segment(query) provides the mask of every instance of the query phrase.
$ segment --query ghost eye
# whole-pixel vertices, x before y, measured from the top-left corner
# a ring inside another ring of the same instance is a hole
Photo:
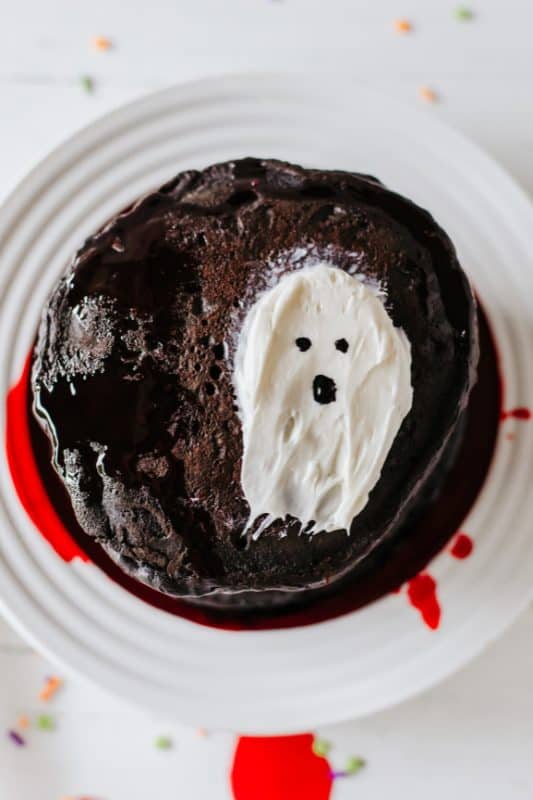
[[[335,345],[336,349],[344,353],[346,353],[349,347],[348,343],[345,338],[341,338],[337,340],[336,339]]]
[[[310,339],[306,337],[300,337],[295,340],[296,347],[297,346],[298,347],[300,351],[304,352],[308,350],[311,346],[312,344]]]

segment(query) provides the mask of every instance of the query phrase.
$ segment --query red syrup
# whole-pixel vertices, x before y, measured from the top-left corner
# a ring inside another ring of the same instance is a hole
[[[438,497],[404,535],[384,549],[378,569],[370,569],[336,594],[320,598],[294,610],[258,612],[241,616],[224,611],[204,610],[158,592],[128,576],[110,559],[99,545],[82,531],[75,518],[67,493],[51,465],[49,443],[31,412],[30,355],[19,382],[10,390],[7,400],[7,455],[14,485],[22,504],[38,529],[65,562],[77,557],[95,564],[113,580],[145,602],[171,613],[208,626],[227,629],[261,629],[284,628],[312,624],[346,614],[396,590],[424,571],[427,565],[445,546],[458,530],[481,490],[491,464],[502,407],[502,387],[495,344],[484,311],[479,309],[480,348],[481,352],[477,382],[471,396],[465,433],[457,459]]]
[[[501,411],[501,421],[511,418],[523,421],[527,421],[531,419],[532,414],[530,409],[526,407],[519,407],[506,411]]]
[[[30,377],[31,353],[26,360],[21,380],[10,390],[7,399],[7,413],[6,446],[8,464],[17,493],[24,508],[36,526],[62,559],[68,562],[77,556],[84,561],[90,561],[87,549],[72,536],[56,510],[52,483],[45,487],[41,477],[40,466],[35,456],[30,429],[33,422],[27,403],[28,390]]]
[[[436,630],[439,626],[441,615],[441,610],[437,595],[437,585],[435,579],[427,573],[420,573],[410,580],[407,585],[407,593],[410,604],[419,611],[423,621],[431,630]]]
[[[461,532],[460,531],[452,542],[450,550],[450,554],[455,558],[461,560],[465,559],[470,556],[474,548],[474,541],[466,534]]]
[[[332,780],[329,764],[325,758],[315,755],[312,750],[313,734],[303,734],[295,736],[271,737],[242,737],[238,739],[230,776],[231,786],[235,800],[296,800],[328,800],[331,794]]]

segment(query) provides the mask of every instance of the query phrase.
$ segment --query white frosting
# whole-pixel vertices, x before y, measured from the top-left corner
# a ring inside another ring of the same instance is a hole
[[[243,430],[242,488],[250,507],[249,528],[260,515],[268,515],[254,535],[258,536],[273,520],[290,515],[299,519],[305,533],[349,528],[354,517],[364,509],[401,424],[412,404],[410,343],[402,330],[395,327],[376,291],[340,269],[323,262],[285,275],[275,286],[262,294],[248,313],[241,332],[236,353],[234,379]],[[305,336],[312,344],[303,352],[295,342]],[[336,347],[337,340],[345,340],[349,347],[345,353]],[[323,389],[313,389],[318,375]]]

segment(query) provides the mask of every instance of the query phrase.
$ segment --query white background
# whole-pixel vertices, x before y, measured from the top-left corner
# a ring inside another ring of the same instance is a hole
[[[526,189],[533,193],[533,5],[527,0],[475,0],[475,19],[460,23],[453,17],[456,3],[443,0],[185,0],[16,0],[0,0],[0,194],[2,198],[33,164],[70,133],[103,112],[152,89],[192,78],[224,72],[270,69],[307,69],[344,75],[417,105],[419,87],[426,84],[437,91],[441,101],[430,110],[469,134],[500,160]],[[530,609],[506,636],[457,676],[415,700],[371,718],[322,731],[335,744],[332,761],[340,767],[346,754],[359,753],[369,761],[366,770],[356,777],[335,783],[334,800],[356,797],[374,800],[393,794],[396,800],[460,798],[533,798],[533,614]],[[66,795],[86,795],[103,800],[145,800],[152,797],[186,800],[228,800],[227,774],[235,739],[231,734],[213,732],[201,739],[192,731],[126,708],[95,688],[70,680],[48,709],[58,723],[55,733],[30,731],[28,748],[16,749],[3,733],[23,713],[38,714],[37,693],[50,668],[0,622],[0,800],[57,800]],[[108,53],[93,52],[88,43],[94,35],[107,35],[116,46]],[[175,747],[166,753],[155,750],[153,740],[159,734],[171,734]],[[399,16],[412,20],[414,32],[400,37],[392,25]],[[95,79],[95,94],[84,94],[78,79],[86,73]]]

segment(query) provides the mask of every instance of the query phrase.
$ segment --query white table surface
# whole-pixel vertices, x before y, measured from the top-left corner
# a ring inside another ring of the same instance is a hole
[[[110,108],[155,88],[200,76],[255,69],[319,69],[334,76],[338,71],[417,105],[422,84],[434,88],[441,98],[431,111],[463,130],[499,159],[525,188],[533,193],[533,46],[533,5],[527,0],[477,0],[468,5],[476,12],[472,22],[458,22],[453,15],[456,3],[445,0],[189,0],[92,0],[83,4],[79,0],[0,0],[2,43],[0,50],[0,197],[4,196],[32,165],[71,132]],[[361,753],[369,764],[357,777],[335,782],[334,800],[356,797],[374,800],[388,796],[411,800],[478,797],[512,800],[533,797],[533,610],[529,610],[502,639],[463,671],[415,700],[367,719],[321,731],[334,743],[334,760],[341,766],[345,754]],[[83,681],[69,680],[46,710],[56,717],[55,732],[28,731],[29,747],[16,749],[3,733],[22,714],[36,715],[41,709],[36,697],[50,667],[0,621],[0,800],[56,800],[69,795],[111,800],[145,800],[150,797],[214,800],[231,797],[227,777],[236,736],[211,731],[207,737],[131,709]],[[87,43],[95,35],[107,35],[116,46],[108,53],[93,52]],[[413,21],[413,32],[402,36],[393,32],[393,21],[400,16]],[[174,749],[158,752],[152,741],[159,734],[171,735]],[[78,82],[84,73],[95,78],[95,93],[86,95]]]

